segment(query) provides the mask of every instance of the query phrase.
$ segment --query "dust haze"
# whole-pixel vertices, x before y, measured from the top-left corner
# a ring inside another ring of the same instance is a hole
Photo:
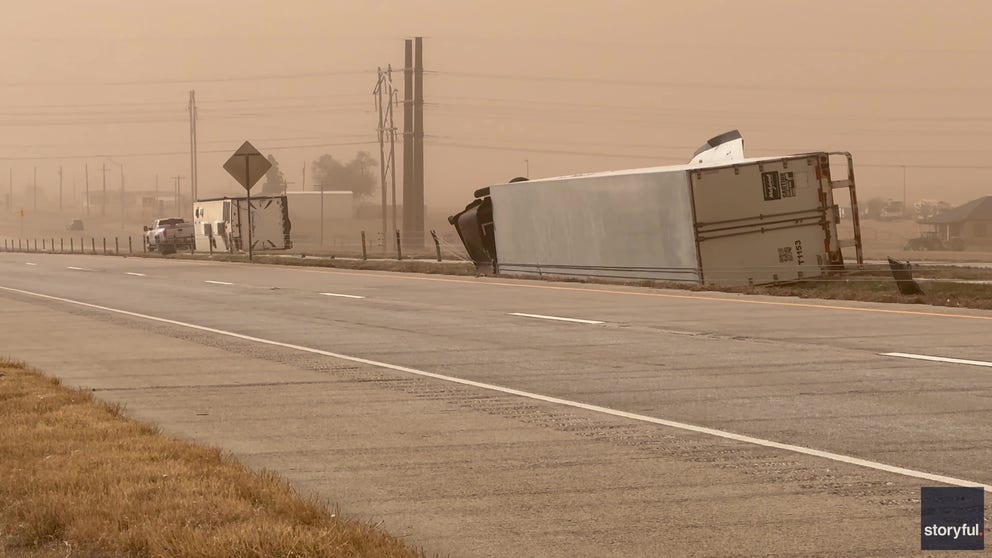
[[[63,218],[79,217],[87,175],[91,189],[117,190],[123,178],[128,190],[170,192],[189,185],[188,93],[197,92],[200,196],[240,194],[241,188],[220,168],[225,159],[246,139],[277,160],[290,190],[311,189],[310,164],[325,154],[347,163],[362,150],[379,159],[373,91],[378,67],[403,68],[404,39],[424,37],[425,95],[425,196],[432,224],[470,201],[473,189],[526,174],[536,177],[684,162],[708,137],[739,128],[750,157],[817,150],[848,150],[854,153],[861,197],[939,199],[956,205],[992,191],[987,179],[992,122],[988,61],[992,45],[987,29],[992,5],[979,0],[955,2],[952,10],[933,2],[797,2],[758,0],[743,2],[468,2],[442,1],[337,3],[320,1],[265,2],[240,0],[145,2],[99,0],[83,3],[66,0],[9,4],[0,25],[5,64],[0,83],[3,130],[0,145],[0,181],[14,197],[10,206],[0,205],[0,220],[10,224],[18,208],[33,210],[36,179],[38,212],[57,211],[61,167]],[[365,203],[378,204],[378,185]],[[137,223],[148,216],[123,216]]]

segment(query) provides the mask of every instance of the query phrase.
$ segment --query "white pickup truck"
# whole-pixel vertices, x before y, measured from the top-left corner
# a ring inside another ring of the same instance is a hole
[[[193,225],[180,218],[163,218],[155,221],[151,227],[144,226],[144,237],[147,250],[152,252],[157,251],[164,253],[172,253],[178,250],[189,250],[193,245],[195,236]]]

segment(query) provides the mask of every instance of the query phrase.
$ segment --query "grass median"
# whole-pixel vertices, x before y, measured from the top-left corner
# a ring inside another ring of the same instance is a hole
[[[0,557],[105,556],[160,557],[302,556],[333,557],[412,557],[424,555],[367,523],[339,518],[320,501],[300,496],[287,482],[270,472],[255,473],[220,451],[165,437],[155,427],[127,419],[120,407],[95,400],[88,392],[62,387],[58,381],[13,361],[0,358],[0,499]]]

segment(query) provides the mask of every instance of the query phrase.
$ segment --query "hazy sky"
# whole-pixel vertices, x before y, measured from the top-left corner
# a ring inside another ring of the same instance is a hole
[[[37,169],[39,184],[51,189],[62,164],[67,187],[74,179],[81,190],[84,164],[89,164],[91,182],[99,181],[98,166],[108,164],[108,183],[116,189],[123,163],[128,189],[152,188],[156,173],[164,190],[175,175],[189,176],[187,105],[188,91],[195,88],[199,108],[200,192],[237,194],[238,188],[220,166],[245,138],[278,159],[294,190],[300,187],[302,166],[325,152],[347,160],[362,148],[378,159],[372,91],[378,66],[403,67],[404,38],[424,36],[427,205],[457,208],[469,202],[473,189],[524,174],[527,164],[533,177],[683,162],[711,136],[736,127],[744,134],[746,154],[757,156],[827,149],[854,152],[861,196],[902,196],[904,164],[909,198],[934,197],[957,203],[992,192],[992,78],[990,72],[992,4],[986,0],[912,1],[561,1],[507,0],[499,1],[411,0],[351,2],[289,0],[266,2],[251,0],[38,0],[5,3],[0,29],[4,64],[0,84],[0,185],[13,170],[16,197]]]

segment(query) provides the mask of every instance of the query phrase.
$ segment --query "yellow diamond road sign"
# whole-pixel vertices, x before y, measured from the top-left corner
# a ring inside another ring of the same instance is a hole
[[[222,167],[227,170],[246,190],[250,190],[268,171],[272,165],[250,142],[246,141],[231,157]]]

